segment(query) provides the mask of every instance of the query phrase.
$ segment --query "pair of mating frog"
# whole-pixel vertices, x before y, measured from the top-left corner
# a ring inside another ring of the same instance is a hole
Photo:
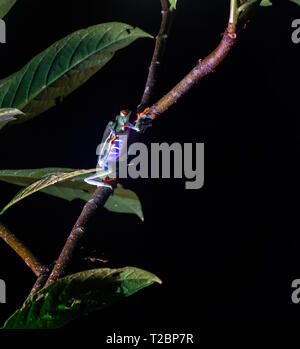
[[[106,127],[100,147],[98,162],[98,170],[96,174],[84,180],[89,184],[99,186],[103,186],[111,188],[115,185],[116,181],[115,172],[115,165],[117,161],[123,153],[125,144],[126,144],[125,139],[127,137],[130,130],[140,133],[144,131],[150,125],[152,120],[155,118],[155,114],[149,114],[149,108],[146,108],[142,113],[138,113],[136,120],[132,123],[130,123],[130,119],[132,112],[128,110],[122,110],[119,115],[116,116],[114,120],[110,121]]]

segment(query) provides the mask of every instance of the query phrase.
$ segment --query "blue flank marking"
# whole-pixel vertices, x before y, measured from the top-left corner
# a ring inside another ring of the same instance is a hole
[[[120,154],[120,150],[123,141],[118,138],[114,141],[114,142],[113,146],[111,150],[110,154],[104,167],[105,170],[108,170],[109,168],[110,163],[115,162],[118,158]]]

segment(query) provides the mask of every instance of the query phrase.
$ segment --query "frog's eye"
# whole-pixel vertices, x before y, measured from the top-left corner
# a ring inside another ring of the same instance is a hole
[[[121,113],[124,115],[122,116],[126,116],[128,114],[126,110],[122,110]]]

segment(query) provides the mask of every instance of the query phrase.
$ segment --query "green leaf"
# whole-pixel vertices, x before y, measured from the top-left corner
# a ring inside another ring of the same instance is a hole
[[[74,173],[75,169],[61,168],[45,168],[41,169],[11,170],[0,170],[0,181],[27,187],[37,182],[42,179],[42,182],[39,182],[39,187],[33,188],[32,192],[26,196],[30,195],[38,190],[46,194],[70,201],[77,199],[88,201],[95,191],[95,187],[88,184],[82,180],[89,175],[86,174],[71,178],[67,178],[62,182],[56,182],[56,184],[46,187],[47,179],[54,178],[61,175],[63,173]],[[107,210],[120,213],[128,213],[137,215],[142,221],[144,218],[141,203],[137,195],[130,190],[125,189],[119,184],[104,206]],[[18,201],[14,201],[9,203],[2,211],[1,215],[11,206]],[[88,169],[88,173],[94,171]],[[22,194],[23,190],[18,194]],[[44,184],[43,188],[40,187]]]
[[[272,6],[272,2],[269,0],[262,0],[260,4],[260,6],[266,7],[271,6]]]
[[[4,127],[5,127],[7,123],[14,121],[16,121],[19,117],[24,116],[24,112],[23,114],[20,110],[13,108],[1,108],[0,111],[0,130]]]
[[[88,174],[95,172],[95,169],[91,169],[89,170],[77,170],[70,172],[60,172],[48,174],[48,175],[41,179],[40,179],[19,192],[3,209],[0,213],[0,215],[4,213],[7,209],[23,199],[35,193],[55,184],[65,181],[69,179],[70,180],[77,176],[81,175]]]
[[[50,329],[59,328],[80,317],[88,314],[88,313],[102,309],[120,300],[133,294],[142,289],[155,283],[161,283],[160,279],[152,273],[133,267],[126,267],[119,269],[110,269],[106,268],[90,270],[81,272],[62,278],[36,293],[31,297],[26,300],[22,308],[16,311],[5,323],[3,329]]]
[[[16,0],[0,0],[0,19],[2,19],[10,10],[16,2]]]
[[[126,189],[121,185],[118,185],[114,192],[114,195],[110,196],[109,200],[107,202],[104,207],[110,211],[120,213],[136,214],[143,222],[144,221],[144,217],[141,203],[139,198],[133,191]]]
[[[175,10],[176,9],[177,1],[178,0],[169,0],[171,6],[170,7],[171,10]]]
[[[85,82],[102,67],[114,56],[115,52],[127,46],[139,38],[152,37],[140,29],[123,23],[114,22],[97,25],[75,32],[60,40],[38,55],[34,58],[19,71],[0,81],[0,107],[13,108],[17,108],[21,110],[26,114],[25,118],[20,119],[20,121],[25,121],[43,112],[56,105],[57,101],[68,95]]]
[[[292,2],[300,6],[300,0],[289,0]]]

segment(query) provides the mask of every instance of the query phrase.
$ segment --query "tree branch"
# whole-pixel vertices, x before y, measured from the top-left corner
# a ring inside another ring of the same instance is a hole
[[[188,74],[168,93],[149,109],[149,114],[153,113],[157,116],[163,113],[173,105],[205,76],[213,72],[226,57],[232,48],[236,41],[237,36],[236,31],[236,27],[238,18],[237,9],[237,0],[231,0],[230,9],[230,15],[227,28],[220,43],[216,49],[204,59],[199,61],[192,71]]]
[[[84,207],[56,263],[45,285],[46,286],[55,281],[64,275],[69,264],[73,256],[77,246],[84,235],[85,235],[86,227],[90,219],[99,207],[103,207],[112,193],[111,189],[104,187],[99,187],[95,192],[92,198]],[[137,109],[142,110],[146,107],[151,99],[159,70],[162,57],[165,49],[172,18],[174,11],[169,11],[169,4],[168,0],[161,0],[162,12],[162,20],[159,33],[156,38],[156,43],[151,63],[149,68],[149,72],[144,93],[140,104]],[[38,287],[39,289],[42,283],[38,283]],[[34,286],[34,292],[36,292],[36,288]]]
[[[0,222],[0,236],[18,255],[22,258],[29,268],[33,271],[36,276],[38,276],[43,272],[45,268],[43,264],[41,264],[37,257],[33,255],[33,254],[29,249],[28,247],[24,245],[24,243],[11,232],[9,231],[7,227]]]
[[[149,112],[158,115],[163,113],[200,80],[201,78],[210,73],[222,62],[236,41],[236,26],[237,16],[235,15],[237,7],[232,5],[238,0],[231,0],[231,7],[229,24],[221,42],[215,51],[214,51],[204,60],[199,62],[197,66],[173,89],[157,103],[151,107]],[[85,234],[88,223],[98,208],[103,206],[112,192],[110,188],[104,187],[99,187],[95,192],[92,198],[84,207],[52,271],[50,276],[46,282],[46,286],[57,280],[65,274],[76,249],[80,241]],[[152,93],[159,67],[158,63],[162,56],[166,42],[167,37],[165,33],[168,27],[168,22],[169,6],[166,13],[165,10],[169,3],[165,0],[161,0],[163,8],[162,15],[162,23],[160,33],[157,37],[156,44],[151,64],[144,94],[141,102],[138,108],[141,109],[147,105],[147,101],[151,98]]]
[[[48,267],[44,267],[44,269],[40,274],[37,279],[28,296],[29,297],[33,295],[33,294],[37,292],[44,287],[45,284],[49,276],[51,271],[51,267],[50,266]],[[52,266],[53,268],[53,265]]]
[[[154,50],[151,62],[149,67],[149,71],[144,92],[142,99],[137,109],[138,112],[142,112],[150,103],[152,99],[154,92],[157,79],[160,69],[167,42],[168,37],[173,20],[175,11],[169,9],[169,4],[168,0],[161,0],[161,5],[162,9],[161,13],[162,15],[162,19],[160,29],[158,34],[156,37],[156,41]]]
[[[61,277],[65,274],[68,267],[79,243],[86,232],[88,223],[99,207],[103,207],[107,200],[112,193],[111,189],[107,187],[98,187],[92,197],[85,205],[67,240],[65,245],[47,281],[45,286],[46,286],[55,281]]]

